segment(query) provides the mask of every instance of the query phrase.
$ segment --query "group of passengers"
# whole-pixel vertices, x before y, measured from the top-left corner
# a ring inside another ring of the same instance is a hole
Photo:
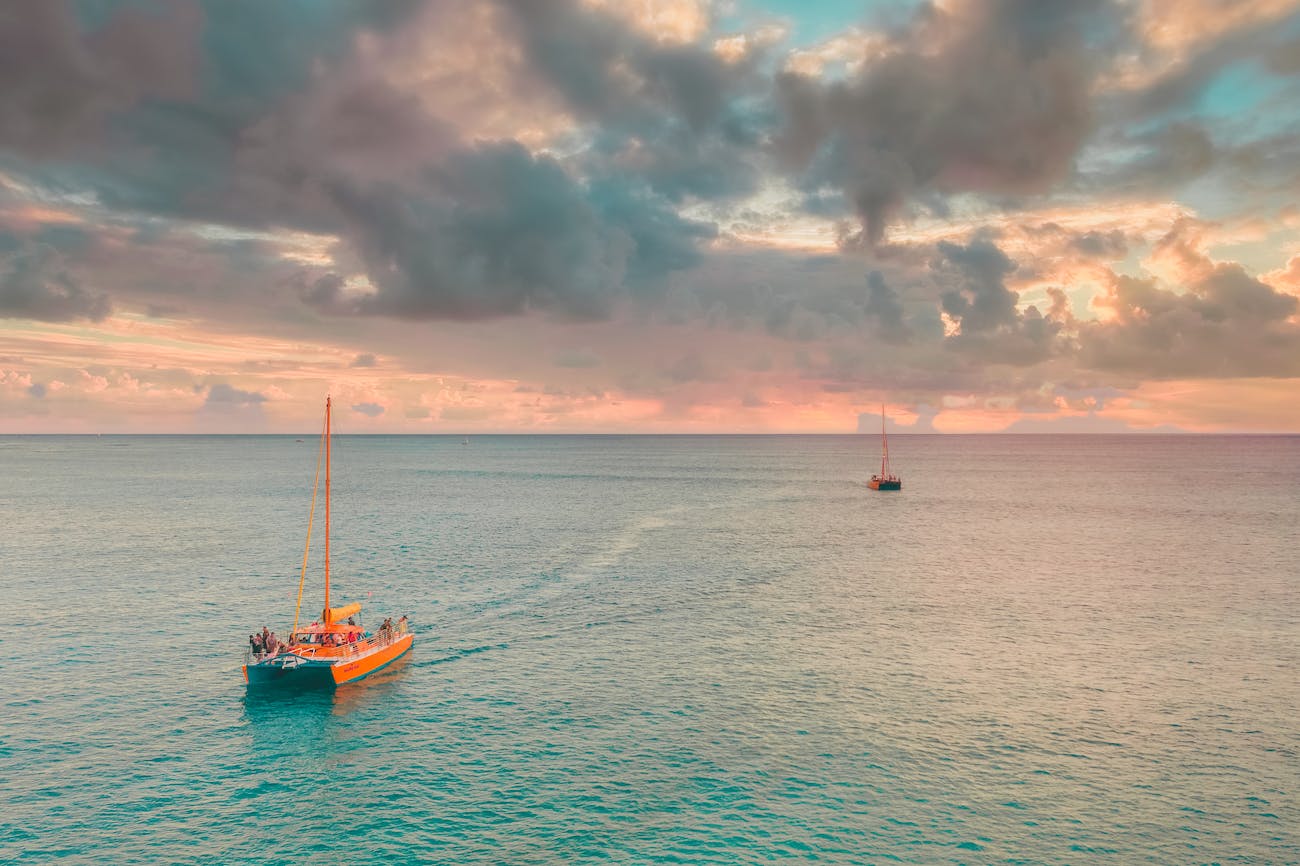
[[[403,615],[395,626],[391,617],[385,619],[378,630],[378,635],[381,640],[385,640],[394,638],[400,633],[405,632],[406,628],[407,616]]]
[[[320,632],[320,622],[313,622],[309,631],[292,634],[286,644],[265,626],[260,634],[256,633],[249,636],[249,644],[255,658],[273,657],[283,651],[289,651],[299,646],[341,647],[353,644],[369,637],[351,616],[347,621],[348,630],[341,632]],[[391,617],[384,620],[378,630],[378,637],[383,641],[389,640],[406,631],[407,616],[402,616],[395,625]]]
[[[349,631],[341,633],[327,632],[320,635],[319,645],[327,647],[336,647],[348,645],[357,642],[363,637],[363,633],[359,630],[355,631]]]
[[[367,636],[363,629],[357,624],[354,617],[349,617],[345,625],[349,628],[345,631],[339,632],[330,631],[326,632],[319,630],[321,626],[320,622],[312,622],[309,630],[300,634],[301,644],[325,647],[340,647],[350,645],[362,640]]]
[[[249,638],[249,645],[255,657],[270,656],[276,655],[281,649],[285,649],[286,645],[282,643],[274,633],[264,626],[262,632],[251,634]]]

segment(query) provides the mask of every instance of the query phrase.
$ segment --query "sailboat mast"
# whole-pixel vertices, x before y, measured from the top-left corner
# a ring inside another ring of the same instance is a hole
[[[884,406],[882,402],[881,410],[882,432],[882,459],[881,476],[886,478],[889,477],[888,448],[885,421]],[[328,482],[327,484],[327,504],[328,502]]]
[[[326,411],[326,427],[325,450],[326,475],[325,494],[325,539],[324,554],[325,612],[323,617],[325,624],[329,625],[330,591],[330,527],[331,505],[331,398],[327,396]]]

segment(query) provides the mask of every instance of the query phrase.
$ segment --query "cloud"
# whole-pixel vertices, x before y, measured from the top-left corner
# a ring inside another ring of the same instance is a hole
[[[875,317],[878,323],[878,333],[884,341],[894,343],[907,342],[913,333],[903,320],[904,309],[897,293],[888,286],[880,271],[870,271],[867,280],[869,295],[864,310],[869,315]]]
[[[600,365],[600,359],[595,353],[588,349],[571,349],[560,352],[554,357],[555,366],[570,368],[592,368]]]
[[[1086,256],[1094,258],[1109,260],[1118,260],[1124,258],[1128,252],[1128,244],[1127,239],[1122,231],[1116,229],[1106,232],[1093,230],[1074,236],[1069,243],[1076,250]]]
[[[1138,55],[1151,65],[1141,73],[1121,93],[1122,108],[1133,116],[1156,116],[1176,113],[1196,105],[1223,70],[1241,61],[1265,60],[1260,67],[1278,75],[1289,75],[1287,63],[1297,15],[1294,3],[1284,0],[1260,0],[1256,2],[1220,3],[1215,0],[1151,0],[1143,5],[1137,31],[1144,44]]]
[[[24,242],[14,251],[0,255],[0,317],[23,318],[55,322],[79,319],[102,320],[111,312],[111,305],[107,296],[83,288],[66,267],[62,256],[49,245]]]
[[[574,181],[554,158],[533,155],[516,143],[497,143],[459,152],[425,174],[420,184],[402,188],[335,183],[331,197],[349,222],[345,234],[355,244],[376,291],[347,304],[341,294],[342,282],[336,275],[317,282],[305,299],[326,311],[420,319],[441,318],[471,320],[545,310],[576,320],[608,317],[613,302],[627,291],[652,290],[664,275],[696,263],[696,241],[714,235],[712,226],[683,218],[649,192],[611,183],[588,187]]]
[[[40,158],[85,149],[102,140],[104,123],[112,111],[119,111],[144,98],[176,99],[191,92],[197,65],[195,60],[201,15],[198,5],[184,0],[160,5],[125,5],[109,10],[97,26],[91,27],[74,4],[55,0],[12,0],[0,18],[0,146]]]
[[[1222,161],[1227,154],[1215,144],[1203,124],[1191,121],[1180,121],[1145,129],[1138,133],[1118,132],[1102,143],[1108,150],[1124,154],[1122,159],[1106,161],[1102,167],[1082,174],[1081,181],[1085,187],[1111,194],[1125,193],[1146,195],[1179,187],[1204,175]]]
[[[1165,435],[1183,434],[1189,432],[1172,425],[1162,425],[1155,427],[1135,427],[1123,419],[1101,416],[1092,411],[1082,416],[1068,415],[1050,418],[1032,417],[1023,417],[1014,421],[1001,432],[1012,434],[1142,434]]]
[[[238,389],[226,383],[215,383],[208,387],[204,401],[198,410],[196,418],[206,431],[239,433],[259,431],[266,429],[267,420],[263,408],[268,399],[262,392]],[[201,392],[203,387],[197,386],[194,391]]]
[[[351,406],[352,411],[374,418],[382,415],[385,411],[385,407],[377,403],[360,403]]]
[[[1209,378],[1300,375],[1300,325],[1293,318],[1300,307],[1300,300],[1249,274],[1240,263],[1215,261],[1202,251],[1207,225],[1186,219],[1178,221],[1153,249],[1149,264],[1157,274],[1146,278],[1112,273],[1108,292],[1097,302],[1112,313],[1111,317],[1080,325],[1081,363],[1095,369],[1131,372],[1155,378],[1205,377]]]
[[[698,353],[690,353],[679,358],[665,369],[664,373],[670,381],[680,384],[699,381],[709,381],[714,377],[708,365]]]
[[[165,356],[170,388],[190,388],[184,424],[200,402],[238,428],[234,411],[288,418],[308,381],[368,382],[382,359],[358,346],[381,345],[387,408],[375,427],[403,424],[421,375],[503,381],[520,402],[508,410],[475,393],[420,404],[506,425],[556,415],[608,419],[591,393],[640,395],[643,416],[694,423],[720,405],[757,424],[812,405],[854,415],[849,395],[884,392],[911,405],[939,405],[944,395],[1000,401],[989,413],[1090,411],[1074,394],[1136,388],[1146,378],[1284,375],[1295,369],[1297,265],[1273,271],[1293,250],[1294,215],[1279,213],[1300,182],[1294,127],[1295,3],[947,0],[880,14],[795,52],[780,30],[710,0],[486,0],[465,5],[422,0],[375,4],[19,1],[0,22],[0,317],[99,324],[11,329],[29,379],[78,381],[78,368],[111,378],[129,355],[135,377]],[[1220,219],[1222,227],[1158,237],[1177,211]],[[376,406],[377,393],[359,385],[341,405]],[[34,406],[24,387],[9,396]]]
[[[33,397],[38,399],[46,397],[47,392],[47,387],[44,383],[34,382],[27,389],[28,394]]]
[[[226,383],[216,383],[209,387],[204,405],[205,408],[251,408],[258,407],[267,400],[266,396],[259,392],[240,390]]]
[[[1027,365],[1039,363],[1063,348],[1056,343],[1063,324],[1046,317],[1032,304],[1023,311],[1018,309],[1019,295],[1006,287],[1005,278],[1016,271],[1016,264],[992,242],[978,238],[964,246],[942,241],[937,245],[939,256],[934,265],[944,277],[956,283],[956,287],[944,292],[941,298],[942,309],[958,326],[957,332],[947,337],[944,344],[956,351],[979,358],[988,363]]]
[[[1153,378],[1300,376],[1300,327],[1288,320],[1300,304],[1295,297],[1278,292],[1245,272],[1238,263],[1219,263],[1180,293],[1163,287],[1157,279],[1116,275],[1102,303],[1115,314],[1113,319],[1083,324],[1080,335],[1082,365],[1095,369],[1122,371]]]
[[[498,414],[500,409],[494,406],[480,405],[450,405],[442,408],[439,412],[439,419],[446,421],[473,421],[489,419]]]
[[[985,0],[924,7],[909,30],[851,79],[826,81],[789,71],[779,75],[776,96],[783,122],[775,143],[778,156],[806,190],[837,189],[852,203],[862,224],[861,241],[873,245],[882,241],[886,224],[900,214],[905,205],[932,192],[946,194],[965,192],[1018,195],[1044,192],[1066,176],[1093,126],[1091,88],[1104,59],[1111,52],[1123,13],[1107,2],[1038,2],[1034,0]]]
[[[960,288],[944,293],[942,300],[943,311],[959,322],[963,334],[974,334],[991,331],[1014,323],[1017,317],[1016,304],[1018,296],[1005,287],[1004,278],[1016,270],[1016,265],[994,243],[978,239],[965,246],[944,242],[937,244],[940,257],[937,266],[951,265],[960,276]]]
[[[597,171],[610,178],[636,173],[656,192],[676,202],[692,196],[717,200],[755,192],[761,179],[755,161],[760,149],[761,121],[743,104],[746,97],[761,92],[762,80],[757,69],[764,50],[759,43],[729,60],[718,54],[697,29],[693,31],[696,41],[655,39],[662,31],[657,27],[651,31],[633,25],[613,7],[609,11],[572,0],[498,0],[515,24],[513,31],[528,61],[528,72],[553,87],[577,118],[598,128],[590,156]]]

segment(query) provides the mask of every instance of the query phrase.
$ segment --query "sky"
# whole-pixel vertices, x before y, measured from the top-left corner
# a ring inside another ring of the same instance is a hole
[[[327,393],[342,432],[846,433],[877,430],[882,404],[897,432],[1300,432],[1300,0],[872,0],[218,0],[10,0],[0,10],[0,433],[303,432],[318,430]]]

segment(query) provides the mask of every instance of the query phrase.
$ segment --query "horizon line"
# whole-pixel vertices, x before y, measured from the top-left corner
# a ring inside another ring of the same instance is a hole
[[[843,436],[878,437],[879,433],[874,431],[820,432],[652,432],[571,431],[567,432],[544,431],[512,432],[390,432],[374,431],[370,432],[333,432],[332,437],[420,437],[579,436],[701,437],[820,436],[830,437]],[[1203,437],[1222,436],[1261,437],[1300,437],[1300,431],[1194,431],[1167,429],[1163,430],[1095,431],[955,431],[951,432],[896,430],[888,433],[895,436],[1061,436]],[[320,431],[308,433],[286,432],[232,432],[228,431],[154,432],[0,432],[0,437],[35,437],[56,436],[94,438],[108,436],[267,437],[319,438]]]

